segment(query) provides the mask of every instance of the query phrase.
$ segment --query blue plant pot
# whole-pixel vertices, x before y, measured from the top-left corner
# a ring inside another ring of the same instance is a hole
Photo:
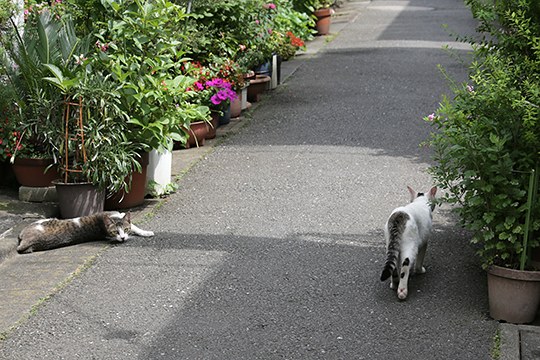
[[[270,61],[268,61],[264,63],[256,67],[255,68],[254,70],[257,76],[258,75],[272,76],[272,62]]]
[[[231,108],[229,104],[227,107],[227,108],[222,110],[223,115],[220,115],[219,120],[219,126],[229,124],[231,120]]]

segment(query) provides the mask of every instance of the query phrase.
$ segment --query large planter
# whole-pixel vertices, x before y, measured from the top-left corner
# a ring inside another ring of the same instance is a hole
[[[52,182],[55,185],[57,194],[61,218],[72,218],[90,215],[104,211],[105,191],[99,189],[90,183],[66,183],[56,180]]]
[[[208,134],[209,129],[210,125],[205,121],[197,121],[199,122],[194,122],[190,124],[190,128],[188,131],[189,137],[185,147],[188,148],[195,146],[199,147],[200,146],[204,146],[204,142]]]
[[[270,80],[272,79],[268,76],[262,75],[257,75],[255,79],[251,80],[248,89],[247,97],[248,101],[252,102],[256,102],[260,101],[262,93],[265,93],[268,88]]]
[[[231,102],[230,111],[230,117],[232,118],[236,118],[240,116],[242,111],[242,91],[244,90],[241,90],[237,91],[237,97]]]
[[[278,55],[273,55],[272,60],[272,74],[271,85],[271,89],[275,89],[280,83],[281,85],[281,71],[282,57]]]
[[[241,94],[241,110],[247,110],[251,107],[251,103],[249,102],[248,101],[247,93],[248,91],[249,84],[244,88],[242,89]]]
[[[219,127],[220,123],[220,112],[216,110],[212,110],[210,114],[211,116],[211,120],[209,125],[208,126],[208,132],[206,136],[206,139],[212,139],[216,137],[217,133],[217,128]]]
[[[488,280],[489,308],[491,317],[497,320],[502,320],[510,323],[519,324],[530,323],[534,321],[540,304],[540,271],[523,271],[510,269],[497,266],[491,266],[488,270]]]
[[[13,171],[18,182],[21,186],[34,187],[47,187],[52,186],[52,181],[60,177],[57,167],[52,159],[41,159],[21,158],[17,157],[12,165]]]
[[[148,187],[152,186],[154,195],[161,195],[165,193],[167,188],[172,182],[172,152],[166,151],[163,153],[159,153],[156,149],[149,152],[149,162],[146,177]]]
[[[317,18],[316,23],[317,34],[320,35],[325,35],[329,34],[330,30],[331,21],[331,17],[334,12],[335,11],[331,8],[323,8],[315,11],[314,14]]]
[[[130,208],[138,206],[144,203],[146,192],[146,183],[147,169],[149,162],[149,154],[144,152],[139,160],[141,167],[141,172],[133,172],[131,175],[131,186],[128,193],[122,189],[105,200],[105,210],[117,210]],[[130,180],[128,175],[126,181]]]
[[[231,119],[231,107],[230,105],[226,107],[228,108],[223,109],[222,113],[219,117],[219,125],[226,125],[230,123]]]

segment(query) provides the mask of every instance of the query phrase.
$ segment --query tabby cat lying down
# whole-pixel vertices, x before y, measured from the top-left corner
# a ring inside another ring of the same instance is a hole
[[[17,249],[18,253],[30,253],[34,251],[41,251],[87,242],[109,239],[119,242],[123,242],[128,239],[130,234],[146,237],[154,236],[153,232],[143,230],[131,223],[131,217],[130,213],[109,212],[103,212],[97,214],[70,219],[55,219],[55,218],[39,220],[24,228],[19,235],[19,243]]]

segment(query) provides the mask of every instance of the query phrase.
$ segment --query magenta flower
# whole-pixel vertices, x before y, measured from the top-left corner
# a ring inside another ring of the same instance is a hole
[[[223,100],[219,99],[218,95],[216,94],[212,96],[210,100],[211,100],[212,104],[216,105],[220,105],[222,101]]]
[[[195,87],[200,91],[204,89],[204,87],[200,82],[196,81],[194,84]]]
[[[215,78],[215,79],[208,81],[205,83],[206,87],[215,87],[219,88],[223,86],[224,80],[220,78]]]
[[[268,9],[276,9],[276,5],[273,3],[268,3],[262,6],[265,8]]]

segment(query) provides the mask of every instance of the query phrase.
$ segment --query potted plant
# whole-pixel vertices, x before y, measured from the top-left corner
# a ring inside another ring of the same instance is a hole
[[[113,193],[122,189],[127,191],[131,183],[131,172],[140,170],[141,166],[136,162],[141,145],[128,141],[126,115],[121,108],[120,95],[116,85],[100,73],[92,68],[92,58],[88,37],[80,40],[76,35],[72,21],[67,15],[60,21],[45,8],[41,9],[37,21],[38,31],[42,44],[50,55],[42,59],[37,85],[46,90],[55,101],[49,108],[42,107],[49,111],[47,126],[38,128],[44,132],[54,156],[59,162],[61,173],[60,179],[55,182],[60,203],[60,210],[63,217],[72,217],[84,215],[103,210],[103,197],[106,191]],[[63,195],[65,189],[71,190],[83,186],[84,194],[77,198],[74,194]],[[95,205],[86,210],[81,207],[88,204],[90,198],[95,199]],[[70,206],[76,205],[76,209],[66,210],[63,205],[63,199],[67,199],[66,204]],[[38,94],[44,92],[38,88],[32,90]],[[24,32],[32,39],[29,29]],[[27,55],[23,54],[21,58],[26,59]],[[29,45],[34,43],[28,40]]]
[[[308,6],[313,12],[313,14],[316,19],[316,27],[318,35],[327,35],[330,31],[331,17],[334,13],[334,9],[332,7],[336,1],[332,0],[313,0],[308,2]]]
[[[11,17],[9,21],[11,27],[0,33],[2,48],[2,71],[5,81],[4,95],[1,100],[6,116],[3,128],[3,144],[8,146],[2,151],[14,165],[19,183],[26,186],[49,186],[51,177],[56,177],[53,156],[54,145],[51,141],[58,120],[61,116],[62,93],[56,87],[45,80],[49,65],[63,66],[70,58],[69,52],[76,45],[70,42],[69,30],[72,25],[69,21],[62,23],[55,21],[54,16],[46,9],[42,9],[38,12],[29,12],[24,33]],[[30,169],[32,176],[28,178],[23,176]]]
[[[171,162],[173,142],[186,142],[190,121],[194,118],[205,117],[208,109],[188,102],[185,92],[194,80],[181,75],[180,68],[182,58],[184,54],[182,41],[186,36],[181,32],[187,16],[181,7],[164,0],[151,1],[142,0],[140,1],[120,1],[104,4],[107,17],[112,20],[102,24],[96,45],[98,52],[98,61],[93,65],[117,84],[121,103],[120,107],[128,117],[128,140],[141,145],[150,152],[148,180],[153,183],[158,183],[164,190],[171,182]]]
[[[493,318],[516,323],[526,323],[534,320],[540,300],[540,273],[531,261],[531,250],[540,247],[540,204],[538,200],[538,180],[536,176],[540,162],[540,98],[540,81],[537,75],[540,69],[540,54],[534,50],[534,44],[540,41],[540,21],[534,8],[536,2],[526,1],[511,6],[505,2],[497,2],[496,6],[486,5],[482,1],[470,0],[474,15],[480,19],[481,28],[491,35],[474,47],[475,58],[470,67],[469,82],[453,85],[453,100],[444,99],[436,113],[425,118],[437,128],[430,142],[435,152],[436,164],[429,169],[437,182],[448,191],[446,200],[457,205],[456,210],[464,224],[475,233],[472,240],[482,261],[482,265],[488,272],[489,282],[490,312]],[[508,282],[522,281],[517,287],[495,288]],[[532,289],[522,296],[517,290]],[[508,300],[502,306],[498,300]],[[502,294],[495,294],[502,289]]]

